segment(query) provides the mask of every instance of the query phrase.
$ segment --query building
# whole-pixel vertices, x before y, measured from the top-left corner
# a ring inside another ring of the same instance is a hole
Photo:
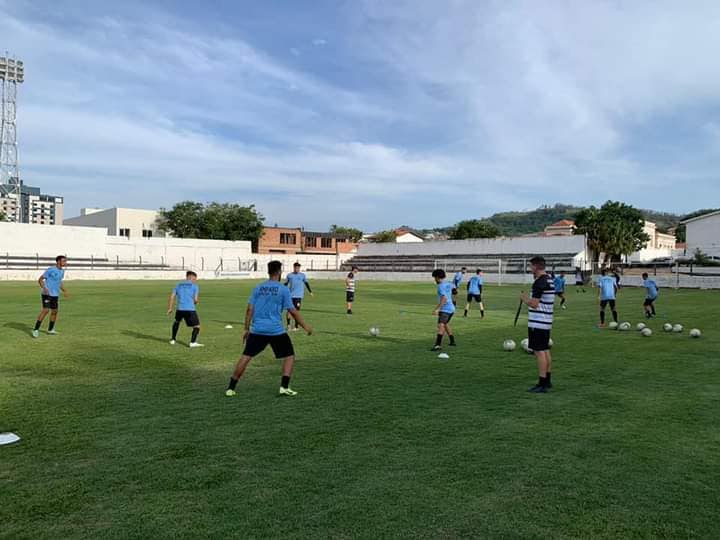
[[[63,225],[105,228],[109,236],[118,236],[135,239],[140,238],[149,238],[166,235],[158,230],[156,223],[159,213],[154,210],[119,208],[102,209],[94,208],[82,208],[80,216],[64,219]]]
[[[30,224],[53,225],[61,225],[63,221],[64,197],[40,193],[40,188],[28,186],[20,182],[20,201],[18,201],[17,186],[13,184],[0,184],[0,210],[9,221],[17,221],[17,215],[20,204],[21,216],[21,222]]]
[[[326,254],[351,253],[357,250],[357,243],[353,242],[348,238],[330,233],[305,231],[301,228],[265,227],[262,235],[258,242],[257,253],[262,254],[276,253],[281,254]]]
[[[644,248],[630,255],[627,259],[631,262],[646,262],[658,259],[664,259],[673,257],[678,255],[676,247],[676,237],[672,234],[663,233],[658,231],[655,223],[647,221],[644,222],[643,231],[650,237]]]
[[[564,219],[550,225],[546,226],[544,230],[543,236],[574,236],[576,227],[573,220]]]
[[[720,257],[720,211],[716,211],[686,220],[682,222],[686,228],[686,240],[687,246],[685,251],[688,256],[694,256],[698,249],[707,256]]]
[[[395,239],[395,243],[420,243],[425,241],[425,235],[406,227],[402,227],[391,231],[394,235]],[[373,234],[363,235],[362,242],[375,242],[376,237],[381,233]]]

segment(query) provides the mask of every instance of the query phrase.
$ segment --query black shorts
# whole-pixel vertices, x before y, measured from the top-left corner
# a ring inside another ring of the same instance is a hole
[[[528,348],[535,352],[541,352],[548,351],[550,348],[549,344],[550,338],[550,330],[546,330],[534,328],[528,328]]]
[[[42,307],[45,309],[57,310],[59,303],[59,297],[42,294],[41,296],[42,302]]]
[[[254,357],[261,353],[268,345],[270,345],[276,358],[280,359],[294,356],[294,348],[289,336],[287,333],[273,336],[249,333],[243,354],[247,356]]]
[[[615,310],[616,304],[616,300],[612,299],[610,300],[601,300],[600,305],[601,309],[603,310],[609,305],[612,310]]]
[[[346,302],[353,302],[355,297],[355,293],[350,291],[346,291]]]
[[[467,296],[467,301],[469,304],[473,300],[474,300],[478,303],[482,303],[482,294],[470,294],[470,292]]]
[[[448,324],[452,318],[454,314],[455,313],[440,312],[438,315],[438,324]]]
[[[188,327],[194,327],[200,325],[199,317],[198,316],[197,311],[191,310],[177,310],[175,314],[175,321],[178,322],[184,320]]]
[[[302,301],[304,299],[300,298],[292,298],[292,302],[295,308],[295,309],[299,310],[301,309]]]
[[[577,286],[582,286],[584,285],[584,281],[576,281],[575,284]]]
[[[652,306],[656,299],[657,298],[649,299],[651,298],[646,298],[644,301],[643,305],[646,306]]]
[[[455,287],[454,286],[451,292],[452,295],[455,296],[458,294],[458,289]]]

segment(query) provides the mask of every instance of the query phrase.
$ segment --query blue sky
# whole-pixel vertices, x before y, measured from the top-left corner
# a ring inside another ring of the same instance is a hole
[[[26,62],[26,80],[20,95],[18,132],[24,181],[65,196],[70,216],[84,206],[167,207],[182,199],[254,203],[271,223],[322,229],[335,222],[375,230],[406,224],[421,227],[440,226],[505,210],[525,209],[557,202],[598,205],[610,198],[657,210],[684,212],[719,204],[720,196],[720,64],[715,60],[720,46],[720,2],[619,1],[327,0],[101,2],[84,0],[24,1],[0,0],[0,46]]]

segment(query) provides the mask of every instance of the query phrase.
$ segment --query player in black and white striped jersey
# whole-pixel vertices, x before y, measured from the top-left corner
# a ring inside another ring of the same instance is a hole
[[[532,288],[531,297],[521,294],[521,299],[528,307],[528,348],[534,352],[537,360],[539,378],[537,384],[528,390],[534,393],[546,393],[552,386],[551,378],[552,362],[550,350],[550,335],[553,323],[555,292],[553,279],[545,271],[546,262],[543,257],[537,256],[530,260],[531,270],[535,279]]]
[[[357,266],[353,266],[345,281],[347,315],[352,315],[352,311],[353,303],[355,299],[355,289],[356,275],[359,271],[359,268]]]

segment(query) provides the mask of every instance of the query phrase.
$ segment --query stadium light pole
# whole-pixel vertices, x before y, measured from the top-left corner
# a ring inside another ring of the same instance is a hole
[[[2,108],[0,114],[0,184],[6,184],[12,187],[6,188],[10,194],[15,194],[17,206],[15,216],[17,222],[22,222],[23,213],[22,202],[22,186],[19,175],[18,154],[16,125],[17,115],[17,85],[24,82],[24,63],[12,57],[6,52],[5,56],[0,56],[0,99]]]

